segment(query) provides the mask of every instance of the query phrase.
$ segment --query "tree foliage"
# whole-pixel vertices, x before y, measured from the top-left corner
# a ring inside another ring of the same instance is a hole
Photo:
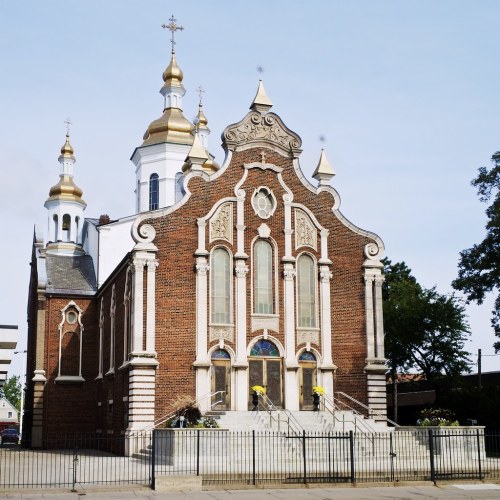
[[[404,262],[392,264],[390,260],[384,259],[385,282],[383,292],[386,354],[391,372],[395,375],[398,371],[415,370],[424,374],[426,378],[433,386],[445,375],[449,380],[465,371],[470,371],[470,361],[464,347],[469,331],[464,307],[458,298],[438,293],[435,288],[425,290],[411,274],[411,270]]]
[[[455,289],[463,291],[466,295],[468,302],[474,301],[480,304],[484,301],[486,294],[493,291],[497,292],[494,308],[491,321],[496,336],[500,338],[500,150],[492,156],[493,166],[489,169],[482,167],[478,170],[479,174],[471,183],[476,188],[481,202],[492,202],[486,210],[487,220],[485,238],[478,244],[461,252],[457,279],[453,281],[452,285]],[[500,352],[500,341],[494,344],[495,350]]]
[[[19,376],[10,376],[6,381],[0,391],[1,396],[2,395],[15,407],[20,415],[21,395],[21,385]]]

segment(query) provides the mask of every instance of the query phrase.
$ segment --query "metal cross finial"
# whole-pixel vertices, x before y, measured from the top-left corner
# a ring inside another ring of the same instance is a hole
[[[202,94],[206,91],[202,88],[201,84],[197,89],[197,91],[199,95],[199,103],[201,106],[202,102],[203,95]]]
[[[326,141],[326,137],[324,135],[320,135],[319,138],[320,143],[321,141],[321,143],[323,147]]]
[[[173,14],[169,20],[171,22],[168,24],[162,24],[162,28],[167,29],[172,33],[172,36],[170,40],[172,45],[172,53],[176,52],[175,51],[174,47],[176,42],[175,41],[175,32],[184,30],[184,28],[176,24],[177,19],[174,18]]]
[[[67,134],[69,137],[70,127],[70,126],[72,123],[70,120],[69,116],[64,122],[66,124]]]
[[[264,70],[263,66],[259,65],[257,67],[257,73],[258,71],[259,75],[263,75],[261,74],[265,71]]]

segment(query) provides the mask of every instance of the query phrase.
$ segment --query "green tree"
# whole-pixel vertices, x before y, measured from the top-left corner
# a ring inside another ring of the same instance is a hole
[[[496,336],[500,338],[500,150],[492,156],[493,166],[489,169],[482,167],[478,170],[479,174],[471,183],[477,190],[481,202],[491,202],[486,211],[487,218],[486,235],[482,242],[461,252],[458,270],[458,278],[451,283],[454,288],[465,293],[468,302],[472,301],[482,304],[487,294],[496,290],[497,294],[491,320]],[[500,341],[494,343],[495,352],[500,352]]]
[[[470,372],[470,360],[464,347],[469,331],[464,306],[454,295],[444,295],[437,292],[435,288],[426,289],[419,285],[404,262],[393,264],[387,259],[383,260],[386,280],[383,292],[386,353],[390,370],[395,378],[398,371],[414,370],[425,375],[426,380],[435,387],[444,379],[449,381],[464,372]]]
[[[20,377],[15,375],[8,378],[0,391],[1,396],[2,395],[15,407],[20,415],[21,397],[21,388]]]

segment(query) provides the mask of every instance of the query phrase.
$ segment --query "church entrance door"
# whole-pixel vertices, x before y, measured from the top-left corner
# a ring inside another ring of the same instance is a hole
[[[231,368],[230,357],[227,351],[219,349],[212,354],[212,371],[211,382],[212,404],[214,409],[229,410],[231,409],[230,389],[231,387]]]
[[[304,351],[299,358],[299,381],[300,391],[299,398],[300,410],[313,410],[313,389],[317,384],[317,365],[315,356],[312,353]]]
[[[273,343],[267,340],[259,340],[253,347],[250,354],[249,365],[249,380],[250,394],[252,393],[251,387],[258,385],[265,388],[267,396],[277,408],[283,408],[283,386],[282,361],[279,355],[279,351]],[[250,396],[249,401],[249,410],[253,407]]]

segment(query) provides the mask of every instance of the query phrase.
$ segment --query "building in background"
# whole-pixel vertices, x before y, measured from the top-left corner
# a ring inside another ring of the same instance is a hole
[[[25,424],[35,447],[48,435],[68,431],[116,434],[147,428],[169,411],[171,401],[182,394],[196,398],[204,411],[210,406],[210,395],[221,390],[226,410],[248,410],[252,385],[262,385],[275,406],[300,411],[312,410],[312,387],[322,385],[327,395],[342,390],[384,415],[386,407],[381,285],[383,243],[378,236],[355,226],[339,212],[340,196],[331,184],[334,172],[322,150],[312,182],[305,178],[300,167],[301,139],[274,111],[261,81],[248,113],[223,131],[224,163],[219,167],[209,149],[210,130],[201,99],[194,124],[183,115],[184,78],[172,47],[171,60],[163,75],[163,113],[148,126],[142,142],[130,157],[136,172],[135,189],[136,215],[116,220],[84,217],[86,204],[75,180],[75,155],[68,132],[59,157],[60,174],[45,203],[48,233],[34,235],[28,313],[28,383]]]
[[[17,345],[18,337],[18,326],[12,325],[0,325],[0,390],[8,377],[8,373],[12,358]]]

